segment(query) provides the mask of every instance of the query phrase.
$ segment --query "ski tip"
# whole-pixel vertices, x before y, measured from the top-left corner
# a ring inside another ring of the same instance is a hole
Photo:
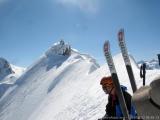
[[[124,30],[125,29],[121,28],[118,33],[118,40],[121,41],[123,40],[124,36]]]
[[[109,51],[110,47],[109,41],[107,39],[104,44],[104,51],[105,53]]]

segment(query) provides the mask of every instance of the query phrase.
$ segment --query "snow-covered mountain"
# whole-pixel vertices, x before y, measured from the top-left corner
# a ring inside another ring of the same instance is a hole
[[[12,69],[16,75],[17,74],[19,77],[26,69],[27,68],[17,66],[12,64],[10,64]]]
[[[155,59],[150,60],[152,61],[143,61],[143,60],[138,62],[138,65],[140,68],[141,64],[146,63],[146,69],[150,70],[159,69],[160,69],[159,61]]]
[[[10,87],[13,86],[18,77],[25,71],[25,68],[20,67],[10,64],[6,59],[2,58],[0,58],[0,99],[1,97],[1,96],[5,94],[6,90]]]
[[[9,63],[6,59],[2,58],[0,58],[0,81],[6,81],[4,80],[5,78],[6,77],[10,75],[11,76],[19,76],[24,72],[25,68],[16,66],[12,64]]]
[[[10,87],[4,95],[0,99],[0,120],[96,120],[104,115],[105,111],[105,106],[107,102],[107,97],[102,90],[99,82],[102,77],[110,75],[109,70],[107,64],[100,67],[99,66],[95,59],[85,54],[81,54],[81,53],[70,48],[68,44],[58,43],[54,45],[43,55],[33,64],[28,68],[25,72],[17,81],[14,86]],[[121,84],[128,86],[129,92],[132,93],[124,63],[121,54],[119,54],[114,57],[115,64]],[[139,69],[131,56],[131,61],[138,87],[142,86],[142,81],[139,76]],[[160,70],[151,70],[147,72],[146,81],[148,85],[155,77],[160,75]]]
[[[0,58],[0,81],[5,77],[10,74],[14,73],[14,72],[11,67],[8,61],[3,58]]]

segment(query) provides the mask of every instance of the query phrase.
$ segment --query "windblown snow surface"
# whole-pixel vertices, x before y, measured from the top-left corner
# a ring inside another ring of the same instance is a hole
[[[96,120],[102,117],[105,113],[105,106],[107,103],[107,95],[103,92],[99,83],[102,77],[110,75],[107,64],[105,64],[100,67],[93,58],[88,55],[82,54],[76,51],[72,51],[71,56],[67,56],[55,54],[50,54],[53,52],[48,51],[25,71],[25,73],[17,80],[15,85],[7,90],[6,94],[0,98],[0,120]],[[123,60],[121,54],[114,56],[115,64],[121,84],[128,86],[128,91],[132,94],[131,88]],[[160,75],[160,70],[147,70],[146,82],[149,84],[156,77]],[[131,56],[132,66],[138,87],[142,86],[142,81],[139,76],[139,69],[134,61]]]

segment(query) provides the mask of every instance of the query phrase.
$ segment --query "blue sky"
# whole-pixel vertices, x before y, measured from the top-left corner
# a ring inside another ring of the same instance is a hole
[[[129,53],[131,53],[137,61],[142,60],[149,60],[156,57],[156,53],[160,53],[159,45],[160,47],[160,13],[159,15],[160,7],[160,0],[0,0],[0,56],[6,58],[10,62],[17,65],[27,67],[40,57],[52,44],[63,38],[67,42],[74,48],[78,49],[80,52],[89,54],[96,58],[99,63],[101,64],[105,63],[104,56],[103,57],[102,47],[105,40],[110,40],[111,48],[113,55],[115,55],[120,52],[120,50],[117,41],[117,33],[120,28],[124,28],[125,32],[126,44],[127,44]]]

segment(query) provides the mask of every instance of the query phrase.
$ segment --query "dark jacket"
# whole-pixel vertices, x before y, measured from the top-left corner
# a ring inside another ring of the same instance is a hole
[[[111,95],[109,95],[108,98],[108,104],[106,106],[106,113],[108,117],[116,117],[116,105],[119,105],[118,97],[116,95],[115,97]],[[123,92],[127,107],[127,108],[130,114],[131,110],[130,112],[131,108],[131,95],[125,91]]]
[[[116,96],[109,95],[108,98],[108,104],[106,106],[106,115],[104,116],[109,117],[123,117],[123,116],[120,106],[118,99],[118,97]],[[130,115],[133,117],[137,116],[136,115],[135,109],[133,107],[131,100],[131,96],[126,90],[127,88],[123,86],[123,87],[121,86],[123,94],[125,99],[126,105]]]

